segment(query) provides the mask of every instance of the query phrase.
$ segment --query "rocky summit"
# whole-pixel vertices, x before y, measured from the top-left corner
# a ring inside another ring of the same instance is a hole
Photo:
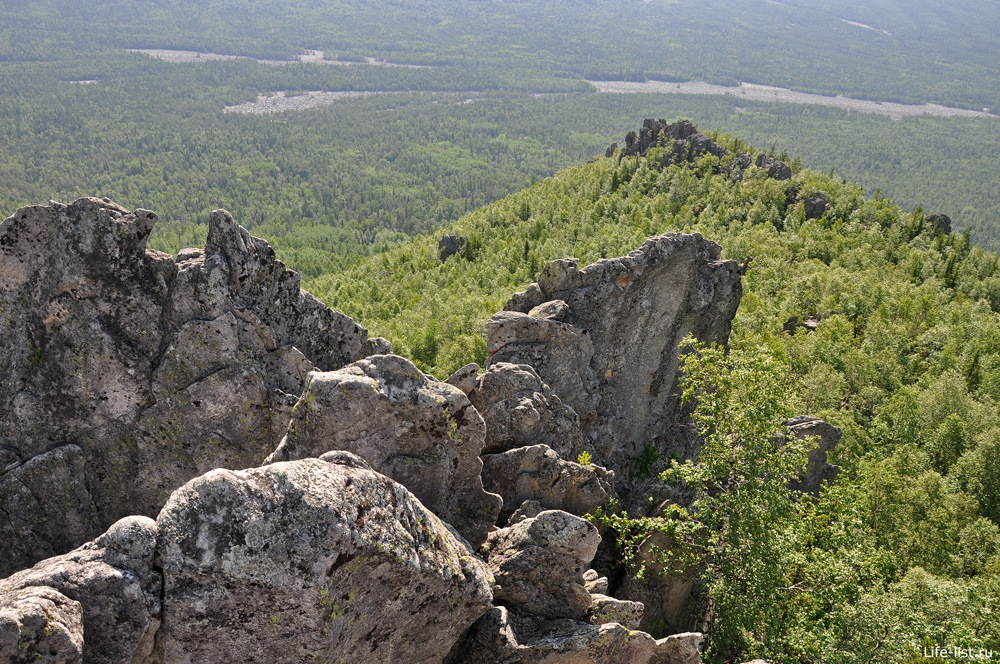
[[[629,459],[651,441],[688,457],[697,450],[686,411],[677,398],[678,342],[687,334],[725,344],[741,293],[741,267],[719,259],[719,246],[697,235],[659,235],[625,257],[603,260],[581,270],[574,260],[553,261],[490,322],[488,367],[469,364],[444,383],[424,373],[358,324],[314,300],[268,246],[220,210],[211,213],[206,246],[170,256],[145,248],[156,214],[86,197],[73,203],[22,208],[0,225],[0,576],[0,661],[121,664],[212,662],[396,662],[467,664],[691,664],[698,661],[702,635],[688,632],[691,579],[651,574],[626,586],[600,561],[601,531],[583,516],[618,500],[641,503],[648,489],[632,483]],[[837,434],[816,420],[790,421],[792,435],[822,434],[824,443],[799,480],[805,492],[836,475],[824,459]],[[652,125],[640,145],[661,134],[688,142],[694,134]],[[641,598],[658,598],[650,617]]]

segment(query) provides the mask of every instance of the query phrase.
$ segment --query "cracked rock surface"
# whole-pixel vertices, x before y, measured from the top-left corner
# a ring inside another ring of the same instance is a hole
[[[485,424],[461,389],[422,374],[410,361],[396,355],[375,355],[332,372],[309,373],[308,384],[293,413],[287,436],[268,460],[279,461],[315,457],[332,450],[344,450],[361,456],[373,469],[405,485],[427,507],[455,527],[475,547],[482,543],[496,521],[502,502],[500,496],[483,490],[481,452],[485,437]]]
[[[163,625],[158,636],[165,662],[303,662],[440,662],[467,629],[491,606],[490,572],[461,539],[401,485],[366,468],[363,460],[340,453],[327,458],[282,462],[244,471],[215,470],[188,483],[174,493],[158,518],[164,581]]]
[[[300,277],[277,260],[267,243],[251,235],[222,210],[211,213],[206,248],[183,250],[176,258],[145,248],[157,216],[146,209],[131,212],[106,199],[84,198],[71,204],[24,207],[0,224],[0,375],[0,464],[0,577],[29,566],[43,558],[65,552],[96,536],[118,519],[134,513],[155,516],[171,491],[186,481],[215,467],[246,467],[258,464],[279,442],[308,370],[332,370],[386,347],[349,318],[331,310],[300,289]]]
[[[530,365],[552,392],[575,411],[597,462],[617,472],[629,468],[647,444],[655,444],[661,453],[690,457],[696,446],[681,405],[677,387],[680,342],[688,333],[703,341],[726,343],[742,293],[741,274],[737,262],[720,260],[721,247],[697,234],[667,234],[648,239],[640,248],[621,258],[603,259],[580,270],[576,258],[551,261],[542,271],[536,284],[511,298],[504,310],[489,320],[489,368],[504,362]]]

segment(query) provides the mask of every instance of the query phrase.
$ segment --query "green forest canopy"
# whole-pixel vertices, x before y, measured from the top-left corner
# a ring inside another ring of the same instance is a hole
[[[782,587],[796,589],[770,595],[766,630],[744,625],[742,657],[761,656],[776,662],[922,662],[921,646],[949,643],[1000,649],[1000,467],[1000,257],[970,244],[965,234],[943,232],[920,211],[908,213],[881,196],[866,198],[859,186],[799,167],[788,181],[771,180],[763,169],[751,168],[740,182],[729,177],[729,161],[750,148],[729,135],[714,136],[729,151],[721,160],[708,154],[692,165],[660,167],[660,150],[651,150],[649,157],[605,158],[567,170],[468,215],[445,230],[468,237],[467,251],[440,261],[435,235],[408,241],[342,272],[312,279],[307,286],[322,299],[391,338],[399,351],[441,376],[471,360],[485,361],[484,322],[513,291],[525,287],[549,259],[575,255],[583,263],[628,252],[650,235],[669,231],[698,232],[722,244],[724,257],[742,261],[754,256],[730,342],[735,352],[766,352],[787,373],[793,386],[787,397],[799,412],[821,417],[843,428],[845,436],[833,454],[842,475],[816,502],[799,501],[795,518],[780,523]],[[827,211],[818,219],[806,219],[804,200],[817,194],[827,197]],[[814,331],[800,324],[808,319],[819,322]]]

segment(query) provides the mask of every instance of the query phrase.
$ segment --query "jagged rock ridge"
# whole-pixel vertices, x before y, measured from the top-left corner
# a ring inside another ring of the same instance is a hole
[[[658,640],[634,628],[650,622],[643,603],[623,598],[591,565],[601,540],[597,528],[580,517],[629,487],[610,470],[574,457],[586,448],[604,463],[627,469],[629,454],[650,441],[691,450],[684,412],[675,406],[677,342],[686,332],[724,342],[740,295],[740,269],[700,236],[669,235],[653,238],[635,253],[578,270],[573,261],[556,261],[491,324],[491,364],[481,376],[471,364],[444,383],[425,375],[346,318],[316,303],[261,239],[254,238],[222,211],[213,213],[206,250],[183,250],[176,260],[144,249],[153,213],[130,213],[107,201],[83,198],[72,205],[24,209],[0,226],[3,321],[49,356],[15,350],[1,358],[17,379],[14,404],[32,400],[69,419],[45,424],[36,411],[13,409],[0,432],[11,471],[0,477],[0,490],[36,499],[7,520],[10,567],[20,569],[45,546],[58,549],[134,503],[146,516],[125,516],[93,541],[0,580],[0,660],[156,664],[198,661],[384,661],[404,658],[429,663],[694,664],[702,635],[672,634]],[[54,228],[72,241],[50,257],[32,238],[50,238]],[[81,390],[103,387],[119,407],[87,403]],[[149,434],[151,413],[170,436]],[[49,537],[64,525],[78,527],[62,540]],[[648,434],[658,426],[672,433],[668,441]],[[150,334],[156,354],[139,352]],[[86,293],[78,299],[58,300],[65,292]],[[258,419],[238,420],[240,407]],[[93,351],[86,330],[102,342]],[[42,451],[24,463],[25,449]],[[70,364],[78,346],[84,360]]]
[[[0,576],[64,552],[99,534],[118,519],[131,514],[155,516],[171,491],[189,479],[217,467],[247,467],[259,464],[279,441],[310,369],[333,369],[387,347],[346,316],[333,311],[300,289],[300,275],[284,267],[267,243],[252,236],[223,211],[212,212],[205,250],[183,250],[176,259],[145,247],[157,215],[147,210],[128,211],[109,201],[89,198],[72,203],[22,208],[0,225],[0,326],[5,341],[0,349],[0,470]]]
[[[601,463],[617,471],[627,468],[648,443],[688,458],[696,446],[676,391],[680,341],[689,333],[706,342],[726,343],[742,293],[740,266],[734,261],[720,261],[720,246],[697,235],[667,234],[650,239],[626,257],[601,260],[581,270],[575,258],[550,262],[541,272],[538,283],[515,295],[489,323],[489,367],[501,362],[529,365],[579,417],[585,436]]]

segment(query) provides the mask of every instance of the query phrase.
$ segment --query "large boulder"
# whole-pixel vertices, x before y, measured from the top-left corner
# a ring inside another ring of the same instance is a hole
[[[793,173],[789,164],[765,153],[759,153],[754,163],[759,168],[766,170],[768,177],[777,180],[789,180]]]
[[[528,445],[543,444],[553,449],[563,459],[575,459],[583,449],[583,436],[578,417],[574,410],[563,403],[541,379],[531,366],[499,362],[491,364],[488,370],[478,376],[475,387],[469,394],[469,399],[486,422],[486,439],[483,453],[497,453]]]
[[[502,504],[500,496],[484,491],[481,475],[483,464],[479,457],[485,438],[485,424],[462,390],[421,373],[410,361],[396,355],[375,355],[332,372],[309,373],[308,385],[295,408],[286,436],[268,460],[272,462],[315,457],[332,450],[345,450],[363,457],[375,470],[405,485],[433,512],[456,527],[474,546],[480,545],[495,522]]]
[[[671,635],[657,640],[657,648],[654,656],[648,664],[701,664],[701,650],[705,635],[699,632],[684,632]]]
[[[438,247],[439,251],[439,259],[443,262],[449,257],[459,253],[464,249],[467,243],[467,237],[450,234],[446,234],[440,239]]]
[[[667,234],[648,239],[641,248],[624,257],[601,260],[581,270],[576,259],[553,260],[544,268],[537,283],[510,299],[505,310],[489,320],[489,368],[503,362],[529,365],[560,399],[578,414],[588,444],[595,452],[595,461],[616,471],[631,469],[647,445],[655,445],[663,455],[669,452],[690,458],[697,444],[678,394],[679,343],[688,333],[705,342],[726,343],[742,293],[740,266],[734,261],[720,261],[721,247],[699,235]],[[547,308],[541,305],[555,301],[566,305]]]
[[[836,445],[843,435],[840,428],[814,417],[808,416],[799,416],[785,422],[785,425],[793,435],[800,439],[813,438],[817,444],[809,450],[807,464],[797,477],[789,481],[789,487],[794,490],[806,493],[818,494],[824,484],[832,483],[839,473],[839,467],[828,462],[827,455]]]
[[[657,644],[649,634],[629,629],[617,623],[595,625],[569,619],[550,619],[519,615],[501,606],[492,608],[473,627],[449,660],[449,664],[483,664],[488,663],[535,664],[646,664],[656,655]]]
[[[568,618],[583,620],[593,600],[584,585],[583,574],[596,552],[600,539],[597,528],[585,520],[562,511],[548,510],[491,534],[481,551],[495,578],[494,598],[496,602],[523,613],[544,618]]]
[[[534,445],[515,449],[502,453],[483,456],[483,483],[486,490],[500,494],[503,499],[503,508],[500,515],[502,520],[508,519],[525,501],[537,501],[542,508],[565,511],[577,515],[587,514],[606,504],[613,493],[611,484],[614,478],[613,473],[599,466],[581,464],[563,459],[546,445]]]
[[[23,661],[82,662],[89,664],[127,664],[144,661],[154,650],[154,638],[160,625],[162,578],[154,563],[157,540],[157,524],[147,517],[129,517],[115,523],[105,534],[69,553],[43,561],[0,582],[0,661],[19,662]],[[15,628],[25,631],[23,640],[12,638]]]
[[[0,224],[0,326],[5,340],[0,349],[0,471],[0,546],[0,575],[6,575],[94,538],[119,518],[136,513],[154,517],[174,487],[215,467],[256,466],[279,441],[309,369],[331,370],[387,347],[347,317],[330,310],[300,289],[300,277],[277,260],[267,243],[248,234],[224,210],[211,213],[205,250],[183,250],[177,258],[146,249],[146,242],[157,216],[146,209],[130,212],[106,199],[84,198],[72,204],[24,207]]]
[[[491,603],[490,574],[465,543],[400,484],[370,470],[362,459],[342,451],[322,458],[277,463],[245,471],[214,470],[176,490],[158,517],[163,575],[163,622],[157,640],[164,662],[240,662],[269,664],[281,661],[376,662],[405,660],[414,664],[440,662]]]

